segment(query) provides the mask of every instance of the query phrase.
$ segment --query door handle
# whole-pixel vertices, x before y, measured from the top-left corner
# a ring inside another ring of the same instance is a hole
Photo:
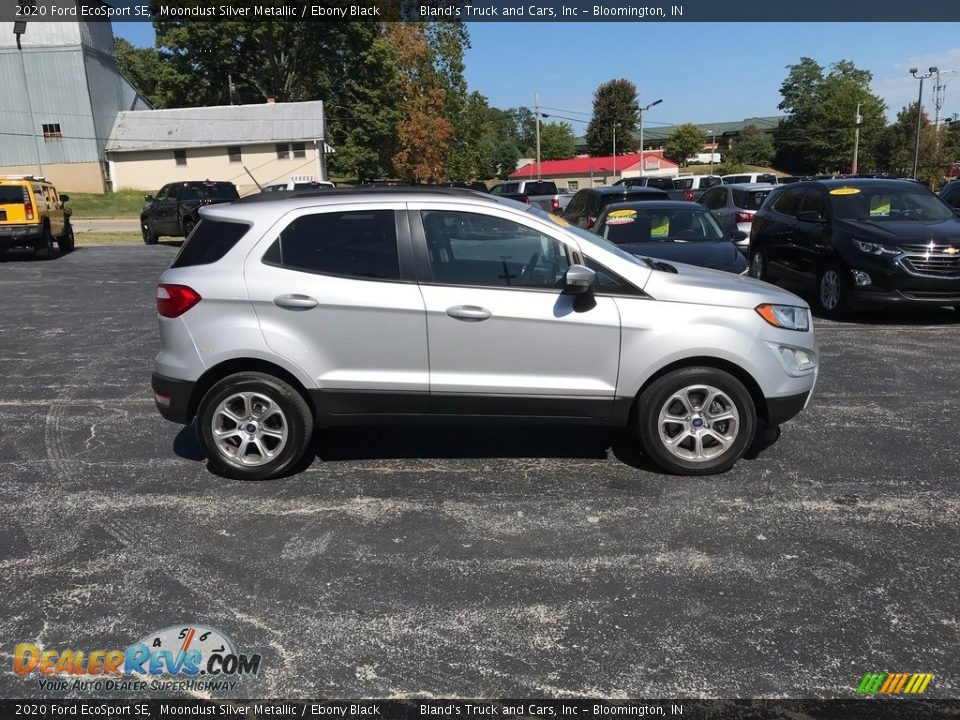
[[[295,294],[277,296],[273,301],[275,305],[281,308],[300,311],[312,309],[319,304],[316,299],[305,295]]]
[[[485,320],[491,317],[492,313],[485,308],[468,305],[452,306],[446,310],[446,314],[452,318],[459,320],[470,322],[477,322]]]

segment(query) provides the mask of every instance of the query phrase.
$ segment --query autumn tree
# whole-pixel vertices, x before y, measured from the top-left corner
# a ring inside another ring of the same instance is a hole
[[[614,128],[616,125],[616,144],[618,153],[632,152],[636,148],[637,142],[633,135],[637,124],[639,110],[636,85],[625,79],[615,79],[600,85],[594,94],[592,117],[586,129],[586,144],[591,155],[609,155],[613,153],[613,142]]]

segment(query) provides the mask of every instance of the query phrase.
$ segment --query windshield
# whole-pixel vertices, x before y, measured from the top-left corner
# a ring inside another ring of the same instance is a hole
[[[692,207],[688,208],[666,209],[633,207],[611,210],[602,221],[602,237],[617,245],[640,243],[673,242],[677,243],[694,242],[716,242],[724,239],[723,233],[710,213],[704,210]]]
[[[952,210],[938,197],[919,186],[886,185],[871,187],[846,187],[832,188],[829,192],[831,207],[835,218],[851,220],[887,221],[943,221],[956,217]]]
[[[183,188],[181,196],[181,200],[235,199],[239,197],[236,188],[232,183],[222,182],[218,182],[200,185],[188,185]]]

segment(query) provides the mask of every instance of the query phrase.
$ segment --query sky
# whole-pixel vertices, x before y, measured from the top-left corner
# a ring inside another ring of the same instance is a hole
[[[946,86],[942,118],[960,112],[960,23],[590,23],[467,22],[472,47],[465,54],[468,89],[482,93],[494,107],[533,106],[538,92],[548,122],[568,118],[584,120],[571,122],[576,135],[584,134],[596,86],[614,78],[627,78],[637,86],[642,107],[659,98],[663,102],[644,115],[644,126],[734,121],[778,114],[779,89],[789,66],[805,55],[825,66],[844,59],[873,74],[872,90],[887,102],[890,120],[905,106],[916,101],[920,83],[908,74],[910,68],[940,67],[942,84]],[[114,33],[139,46],[153,46],[153,26],[144,23],[114,23]],[[933,115],[930,79],[924,82],[924,107]]]

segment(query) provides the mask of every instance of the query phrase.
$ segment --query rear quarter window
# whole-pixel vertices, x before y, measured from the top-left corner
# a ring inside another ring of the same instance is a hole
[[[770,192],[769,190],[746,191],[740,190],[735,190],[733,194],[733,200],[736,207],[748,210],[758,210]]]
[[[208,219],[203,218],[196,227],[190,237],[184,244],[171,266],[175,268],[209,264],[216,262],[223,258],[249,230],[250,226],[242,223]]]

